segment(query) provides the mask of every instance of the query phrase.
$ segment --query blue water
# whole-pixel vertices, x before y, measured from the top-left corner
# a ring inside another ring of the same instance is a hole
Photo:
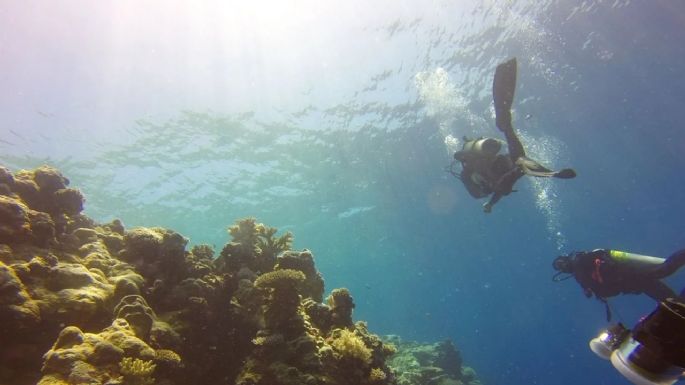
[[[295,235],[295,247],[312,249],[328,290],[349,287],[356,301],[355,319],[367,320],[372,331],[426,342],[451,337],[485,384],[625,384],[609,363],[592,355],[586,342],[606,325],[602,304],[585,298],[575,282],[552,283],[551,260],[560,253],[597,248],[613,248],[664,257],[683,246],[685,138],[681,120],[685,93],[685,5],[677,1],[384,1],[278,2],[258,1],[239,6],[216,2],[4,2],[0,12],[0,162],[14,170],[49,163],[61,169],[86,196],[86,214],[101,222],[120,217],[126,226],[163,226],[177,230],[196,244],[209,242],[219,250],[229,239],[226,226],[247,215]],[[503,199],[488,216],[445,169],[462,135],[496,135],[490,96],[495,64],[515,55],[520,64],[513,122],[532,156],[555,168],[573,166],[580,175],[574,180],[520,180],[517,192]],[[644,296],[629,296],[611,300],[616,317],[630,325],[656,305]],[[667,281],[679,290],[685,282],[682,272]]]

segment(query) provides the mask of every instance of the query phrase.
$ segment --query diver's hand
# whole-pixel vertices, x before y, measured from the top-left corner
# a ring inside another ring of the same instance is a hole
[[[490,213],[492,209],[492,204],[489,202],[485,202],[487,203],[483,204],[483,209],[484,213]]]

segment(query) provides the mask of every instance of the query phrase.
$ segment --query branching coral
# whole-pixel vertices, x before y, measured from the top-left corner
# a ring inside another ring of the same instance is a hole
[[[136,358],[128,357],[124,357],[120,363],[120,372],[124,380],[124,384],[129,385],[152,385],[156,382],[152,376],[156,366],[152,361],[147,361]]]
[[[257,245],[260,249],[262,258],[273,260],[281,251],[289,250],[292,244],[293,237],[292,233],[288,232],[279,237],[274,237],[278,229],[262,225],[258,227],[259,237],[257,241]]]
[[[367,365],[371,362],[372,352],[364,343],[362,339],[353,332],[345,329],[340,329],[335,331],[337,335],[331,342],[330,344],[333,348],[340,356],[344,360],[356,361]]]
[[[239,245],[239,249],[243,254],[252,255],[256,255],[260,251],[257,244],[260,230],[264,225],[256,223],[256,218],[249,217],[238,221],[227,229],[232,238],[232,242]]]
[[[256,218],[244,218],[229,227],[228,231],[232,238],[231,242],[225,245],[217,262],[219,269],[235,272],[243,268],[247,268],[256,272],[267,272],[273,269],[275,262],[276,255],[281,252],[287,250],[291,247],[293,237],[290,231],[279,237],[274,237],[278,229],[256,222]]]
[[[383,370],[379,368],[372,368],[369,375],[369,381],[373,383],[381,382],[385,380],[387,376]]]

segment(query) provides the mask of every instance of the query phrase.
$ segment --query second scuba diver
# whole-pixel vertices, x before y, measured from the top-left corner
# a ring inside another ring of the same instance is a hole
[[[572,277],[577,281],[588,298],[594,296],[606,305],[607,298],[622,294],[645,294],[659,302],[669,298],[679,297],[673,290],[660,280],[674,273],[685,264],[685,249],[676,252],[666,259],[641,255],[613,250],[597,249],[589,252],[578,252],[557,257],[553,262],[553,268],[558,272],[553,276],[553,281],[560,281]],[[680,294],[681,299],[685,299],[685,288]],[[606,318],[610,318],[609,312]]]
[[[575,178],[576,174],[573,169],[565,169],[558,171],[551,170],[526,156],[524,148],[516,134],[512,125],[511,109],[516,85],[517,65],[516,59],[514,58],[497,66],[493,83],[493,95],[496,117],[496,126],[504,133],[509,152],[508,154],[499,154],[502,145],[502,141],[492,138],[481,138],[473,140],[466,140],[462,149],[454,154],[455,161],[461,162],[462,170],[459,175],[453,174],[459,178],[465,186],[468,192],[475,198],[483,198],[492,194],[488,202],[483,205],[484,212],[489,213],[494,205],[504,196],[510,194],[516,181],[524,175],[540,177],[555,177],[565,179]]]

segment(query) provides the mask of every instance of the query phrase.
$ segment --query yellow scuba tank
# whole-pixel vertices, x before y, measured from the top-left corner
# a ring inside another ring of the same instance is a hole
[[[615,250],[609,250],[608,252],[611,259],[621,264],[628,265],[634,267],[647,267],[661,264],[666,260],[663,258],[642,255]]]
[[[502,141],[492,138],[485,138],[481,137],[481,138],[469,140],[465,141],[465,142],[461,151],[465,153],[471,153],[481,155],[488,155],[493,156],[497,154],[500,150],[502,146]]]

